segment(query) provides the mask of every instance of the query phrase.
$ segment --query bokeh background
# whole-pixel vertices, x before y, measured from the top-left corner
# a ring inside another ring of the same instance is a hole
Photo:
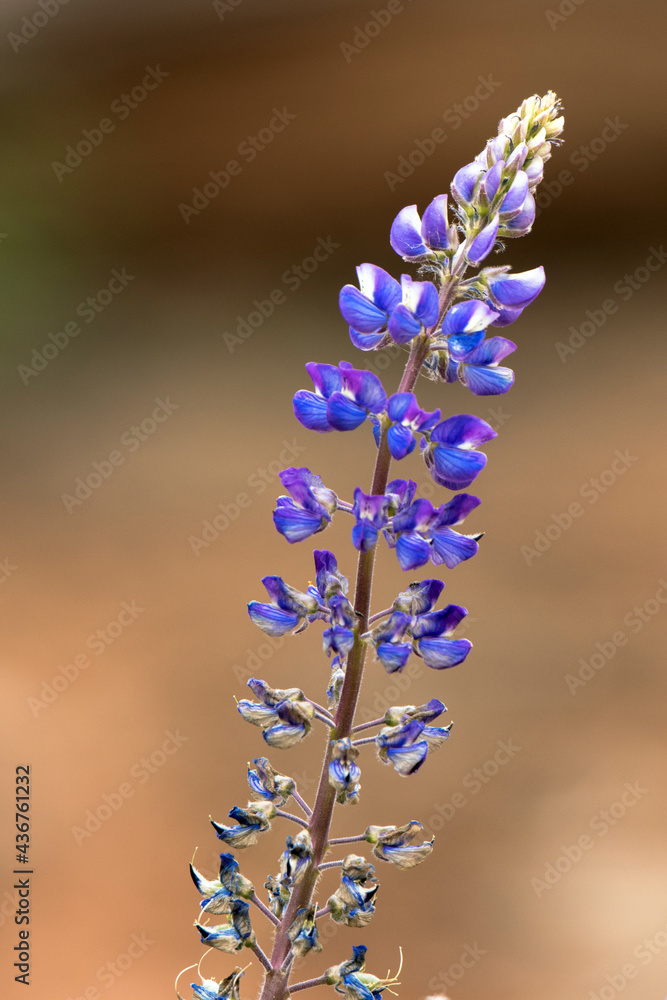
[[[336,819],[338,835],[417,818],[437,837],[435,855],[412,873],[382,869],[378,913],[366,932],[322,925],[332,944],[304,964],[304,978],[346,958],[361,940],[369,946],[368,969],[381,976],[405,954],[400,996],[420,999],[434,990],[460,1000],[663,999],[667,986],[664,697],[664,451],[665,343],[661,304],[664,256],[664,8],[651,0],[456,4],[414,0],[388,18],[385,3],[240,0],[235,3],[73,0],[45,18],[30,0],[3,0],[1,191],[3,515],[1,525],[3,811],[0,962],[4,997],[24,995],[13,979],[13,792],[15,764],[31,764],[33,802],[32,995],[45,1000],[155,1000],[172,995],[174,975],[203,953],[192,925],[199,903],[186,871],[196,846],[199,867],[212,873],[220,846],[207,821],[246,801],[245,762],[262,752],[259,732],[242,724],[233,708],[248,672],[321,695],[328,676],[315,630],[271,648],[245,615],[245,602],[262,596],[261,576],[276,572],[300,588],[312,574],[309,545],[288,547],[269,518],[283,464],[307,464],[343,495],[369,482],[374,449],[368,433],[317,438],[296,424],[289,404],[308,360],[370,362],[351,349],[336,294],[364,259],[401,272],[387,239],[390,222],[404,204],[427,204],[527,95],[555,89],[566,106],[566,142],[548,164],[540,217],[530,237],[510,244],[504,257],[517,271],[544,263],[549,277],[543,294],[514,327],[516,385],[507,397],[486,399],[423,382],[421,405],[480,414],[500,430],[476,488],[483,501],[469,527],[487,532],[479,557],[446,575],[447,598],[468,607],[474,651],[466,665],[441,675],[424,669],[398,693],[378,663],[370,663],[361,698],[364,709],[442,697],[455,724],[451,740],[413,779],[401,779],[365,752],[361,803]],[[321,753],[319,734],[275,762],[312,795]],[[286,829],[242,856],[243,872],[259,885],[276,866]],[[196,216],[180,209],[233,158],[242,169]],[[375,606],[384,607],[406,583],[390,553],[380,554]],[[295,117],[251,162],[238,146],[268,125],[277,109]],[[387,177],[438,127],[447,137],[399,184]],[[236,338],[238,325],[277,288],[284,296],[248,339]],[[79,163],[56,166],[105,117],[114,125]],[[346,521],[320,539],[354,572]],[[79,503],[67,499],[97,464],[109,474]],[[333,249],[316,270],[293,277],[321,239]],[[213,953],[203,973],[223,978],[235,960]],[[243,980],[243,997],[255,996],[260,979],[256,959]],[[123,104],[151,67],[160,84]],[[584,512],[557,536],[556,521],[576,501]],[[414,456],[400,470],[427,487],[427,473]],[[389,391],[399,382],[400,358],[381,371]],[[133,277],[114,295],[105,292],[114,270]],[[374,10],[386,25],[359,47]],[[618,308],[585,337],[606,299]],[[494,762],[500,741],[519,749],[501,766]],[[529,552],[550,524],[551,543],[540,555]],[[338,880],[329,874],[319,893],[322,904]],[[160,399],[169,418],[150,423]],[[267,949],[271,943],[258,915],[254,922]],[[100,312],[78,311],[91,295]]]

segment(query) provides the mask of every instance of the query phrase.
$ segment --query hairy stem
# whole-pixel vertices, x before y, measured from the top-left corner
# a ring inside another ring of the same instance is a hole
[[[288,931],[295,919],[298,910],[309,905],[318,879],[318,870],[329,844],[328,835],[335,803],[335,789],[329,784],[328,771],[331,758],[331,741],[328,741],[323,763],[316,799],[309,825],[313,843],[313,858],[301,881],[295,887],[276,935],[271,960],[271,969],[265,979],[260,1000],[282,1000],[296,987],[287,988],[288,976],[283,967],[289,953],[290,943]],[[375,554],[374,546],[370,551],[359,553],[353,606],[358,618],[358,626],[353,647],[348,657],[343,687],[331,734],[332,739],[346,738],[351,734],[362,680],[367,646],[359,637],[368,630]],[[413,340],[398,392],[411,392],[428,352],[428,337],[422,335]],[[373,496],[384,494],[388,481],[391,458],[385,429],[381,436],[370,492]],[[451,281],[443,297],[441,292],[441,307],[446,308],[454,292]],[[302,989],[319,984],[322,980],[314,980],[295,988]]]

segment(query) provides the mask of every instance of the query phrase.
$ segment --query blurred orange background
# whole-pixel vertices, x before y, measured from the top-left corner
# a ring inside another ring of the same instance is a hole
[[[449,742],[411,779],[402,779],[364,750],[361,803],[335,817],[337,835],[416,818],[436,837],[434,856],[411,873],[381,865],[377,916],[364,932],[322,923],[325,951],[304,961],[303,979],[349,957],[353,943],[369,945],[367,969],[381,976],[405,954],[400,997],[421,998],[435,991],[459,1000],[662,999],[667,975],[664,674],[664,410],[666,350],[660,305],[664,282],[664,8],[647,0],[456,5],[420,0],[400,4],[283,0],[48,3],[5,0],[3,12],[1,253],[4,266],[2,380],[4,495],[0,580],[3,615],[3,809],[0,966],[7,997],[24,995],[14,978],[14,766],[29,762],[32,775],[32,987],[38,1000],[132,1000],[170,996],[175,974],[203,954],[192,924],[199,906],[186,866],[198,844],[198,866],[211,874],[221,847],[208,824],[247,799],[245,763],[264,752],[259,731],[243,724],[234,710],[248,669],[275,686],[299,685],[319,701],[329,677],[317,629],[271,647],[246,617],[245,603],[263,596],[260,577],[277,573],[299,588],[312,576],[312,546],[288,546],[270,523],[279,467],[305,464],[345,497],[369,482],[374,449],[369,429],[323,438],[307,432],[292,418],[291,395],[310,384],[302,366],[308,360],[370,362],[352,348],[337,308],[337,292],[365,259],[401,273],[387,238],[392,217],[406,204],[427,205],[525,97],[554,88],[565,102],[566,140],[549,161],[535,230],[491,262],[547,268],[546,290],[507,334],[518,343],[515,387],[507,396],[485,399],[423,380],[418,390],[422,407],[477,413],[499,429],[474,490],[483,500],[466,529],[487,532],[479,556],[446,575],[445,597],[471,611],[460,631],[476,644],[467,664],[442,674],[424,669],[400,692],[378,663],[369,662],[360,705],[369,709],[442,697],[455,724]],[[322,739],[317,732],[295,750],[269,757],[313,796]],[[277,820],[274,832],[240,857],[243,871],[258,887],[277,866],[287,829]],[[385,607],[408,580],[383,548],[373,606]],[[336,552],[344,572],[354,575],[348,523],[341,519],[314,541]],[[238,326],[278,289],[272,313],[245,339]],[[224,978],[236,959],[213,953],[204,962],[204,974]],[[257,995],[261,972],[255,959],[242,984],[242,997]],[[397,473],[430,483],[417,455]],[[192,200],[236,159],[223,189]],[[396,358],[381,373],[389,392],[399,383]],[[323,244],[331,248],[315,270],[301,263]],[[338,880],[329,872],[319,891],[322,906]],[[270,934],[253,914],[260,941],[270,950]],[[89,496],[76,484],[98,472]],[[498,764],[499,743],[518,748]],[[278,111],[283,130],[265,133]],[[584,512],[567,524],[573,502]]]

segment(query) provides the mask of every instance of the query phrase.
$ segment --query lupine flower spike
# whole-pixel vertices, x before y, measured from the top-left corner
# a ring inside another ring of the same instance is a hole
[[[289,467],[279,472],[283,490],[272,511],[275,528],[291,546],[327,531],[333,519],[349,517],[352,552],[338,560],[329,549],[314,549],[314,578],[298,589],[274,574],[261,579],[267,598],[248,602],[249,620],[269,637],[297,636],[321,623],[324,673],[313,663],[297,688],[274,663],[268,679],[248,678],[249,697],[237,701],[238,713],[276,754],[323,734],[325,750],[319,785],[308,803],[292,777],[260,755],[246,766],[250,801],[229,811],[229,824],[210,819],[217,838],[224,843],[216,878],[189,867],[199,898],[195,927],[204,945],[227,956],[250,948],[265,972],[260,1000],[283,1000],[313,986],[328,986],[348,1000],[378,1000],[398,982],[399,973],[380,978],[366,970],[366,946],[354,944],[351,955],[308,980],[293,981],[297,959],[321,952],[323,919],[361,930],[377,915],[379,888],[375,863],[405,871],[429,860],[435,846],[419,821],[401,814],[401,794],[387,793],[386,803],[396,802],[396,824],[383,825],[384,815],[360,834],[348,820],[367,785],[382,778],[384,765],[403,779],[444,762],[453,724],[438,725],[447,709],[438,696],[421,705],[391,705],[382,717],[354,724],[365,670],[400,674],[414,655],[436,672],[467,664],[473,643],[456,632],[468,613],[460,603],[439,603],[446,581],[453,600],[463,599],[455,567],[477,556],[483,536],[477,519],[488,448],[497,432],[475,412],[477,397],[504,394],[514,385],[515,373],[506,363],[518,344],[494,331],[516,323],[543,290],[546,275],[540,265],[518,273],[495,258],[507,240],[527,235],[535,220],[535,193],[564,125],[558,98],[550,92],[529,98],[499,123],[497,135],[425,206],[402,206],[388,226],[389,244],[401,260],[401,271],[416,267],[416,274],[392,274],[373,263],[362,263],[340,293],[339,307],[353,346],[368,354],[399,343],[408,355],[403,376],[389,391],[364,360],[305,364],[313,386],[299,390],[293,398],[293,414],[303,427],[322,434],[367,429],[365,445],[376,454],[371,488],[353,484],[347,497],[335,492],[320,472],[324,448],[313,469]],[[433,577],[400,584],[389,608],[373,609],[371,587],[378,548],[391,550],[388,574],[433,566]],[[242,874],[236,854],[270,835],[281,827],[277,866],[258,889]],[[228,961],[226,979],[204,979],[192,984],[193,1000],[238,1000],[243,969]],[[424,409],[419,402],[419,375],[440,383],[443,390],[436,409]],[[420,465],[441,489],[434,500],[419,494]],[[461,413],[446,404],[452,383],[467,400]],[[405,462],[411,478],[390,478],[391,462]],[[342,571],[355,557],[358,569],[353,588]],[[321,909],[314,897],[315,886],[325,887],[327,903]],[[344,806],[339,830],[331,830],[335,806]],[[274,935],[270,954],[261,945],[267,929]],[[343,853],[352,842],[364,854]],[[442,686],[447,676],[428,674]]]

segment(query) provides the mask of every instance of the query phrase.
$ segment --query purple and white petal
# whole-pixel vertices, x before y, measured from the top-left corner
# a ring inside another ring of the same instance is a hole
[[[252,621],[267,634],[273,637],[282,636],[296,627],[301,619],[299,615],[284,611],[270,604],[265,604],[252,600],[248,605],[248,613]]]
[[[356,268],[360,288],[363,294],[373,302],[379,309],[388,314],[401,300],[401,290],[399,282],[381,267],[368,263],[364,263]]]
[[[465,364],[476,365],[495,365],[516,350],[516,344],[504,337],[496,336],[483,341],[465,360]]]
[[[367,418],[367,411],[341,392],[335,392],[327,402],[327,420],[330,427],[339,431],[347,431],[357,429]]]
[[[488,203],[493,200],[499,188],[505,166],[504,160],[498,160],[485,174],[480,185],[480,191],[484,193]]]
[[[432,452],[429,462],[430,471],[435,481],[449,489],[456,490],[469,486],[486,465],[486,454],[438,444]]]
[[[436,323],[439,313],[439,303],[438,292],[434,284],[429,281],[413,281],[409,275],[402,275],[402,283],[403,303],[421,322],[424,327],[431,327]]]
[[[328,364],[308,362],[305,366],[314,384],[316,393],[324,398],[328,398],[334,391],[339,391],[342,387],[343,381],[341,373],[336,366]]]
[[[385,409],[387,401],[386,393],[378,376],[369,371],[363,370],[356,370],[349,362],[341,361],[339,366],[343,381],[343,391],[352,396],[355,402],[364,407],[372,413],[377,413]]]
[[[376,648],[376,653],[388,673],[398,672],[402,670],[412,652],[412,642],[406,643],[379,643]]]
[[[377,333],[362,333],[356,330],[352,327],[349,327],[350,338],[353,345],[358,349],[364,351],[374,350],[382,343],[387,333],[383,330]]]
[[[495,366],[489,367],[464,364],[462,381],[471,392],[477,396],[486,396],[503,394],[511,388],[515,380],[515,374],[513,370],[502,366]]]
[[[444,318],[442,326],[442,331],[444,335],[468,334],[485,330],[497,316],[497,312],[485,302],[475,299],[470,299],[456,304],[449,309]]]
[[[422,239],[421,226],[421,220],[415,204],[402,209],[395,218],[390,231],[390,243],[395,252],[404,258],[410,260],[418,259],[430,252]]]
[[[409,342],[421,333],[422,329],[422,324],[404,304],[399,304],[393,312],[390,318],[388,326],[389,332],[395,342],[399,344],[405,344]]]
[[[273,511],[273,519],[276,529],[291,543],[302,541],[314,534],[324,530],[330,521],[320,514],[299,508],[290,501],[292,505],[282,504]]]
[[[449,636],[468,613],[464,607],[455,605],[448,605],[443,609],[427,614],[419,615],[416,621],[411,627],[411,631],[415,639],[431,637]]]
[[[513,215],[520,212],[529,193],[529,186],[528,177],[524,171],[519,171],[516,176],[502,202],[500,208],[501,215],[508,218],[510,213]]]
[[[491,293],[501,306],[516,308],[523,308],[530,304],[538,296],[545,284],[545,274],[544,267],[540,266],[531,270],[515,274],[505,273],[489,279],[488,283]]]

